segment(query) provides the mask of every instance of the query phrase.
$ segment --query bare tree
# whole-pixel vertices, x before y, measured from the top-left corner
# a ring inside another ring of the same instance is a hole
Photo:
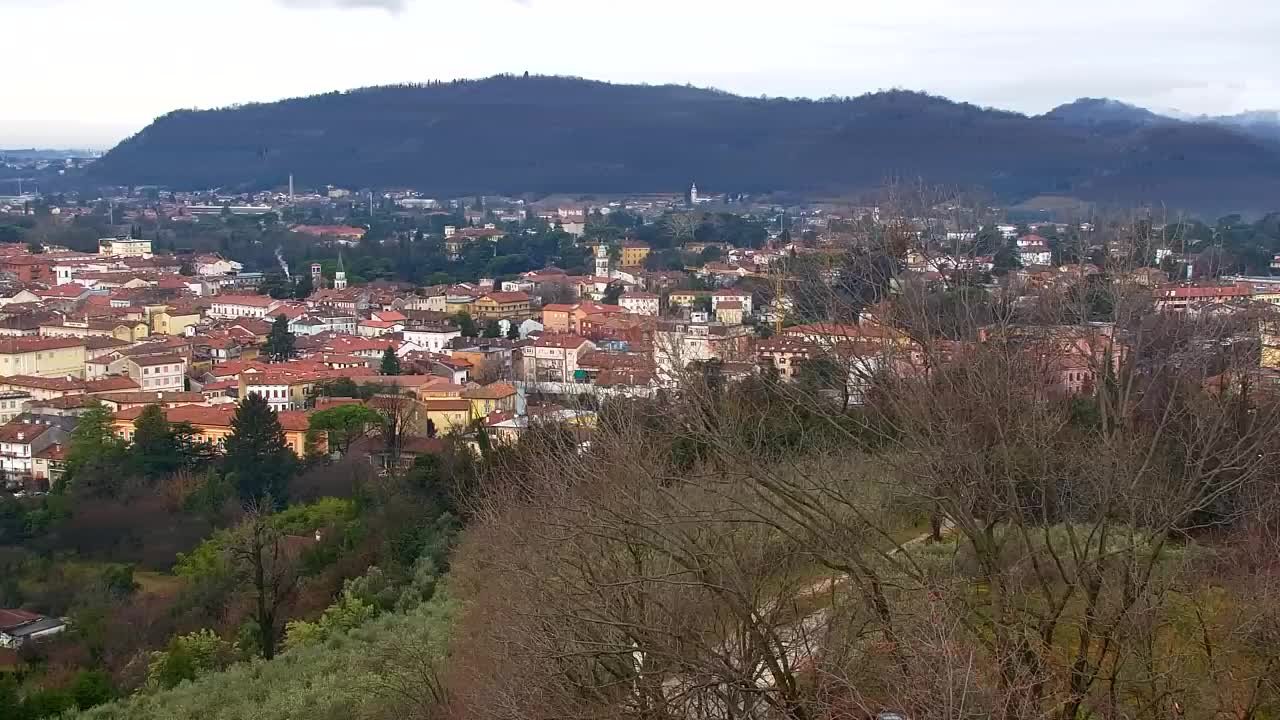
[[[1101,229],[1075,239],[1100,265],[1051,274],[1014,273],[992,289],[943,273],[900,277],[899,246],[938,243],[936,217],[981,217],[940,200],[899,197],[881,206],[882,221],[853,247],[786,268],[797,306],[817,308],[812,323],[783,330],[828,366],[820,382],[790,379],[777,369],[738,381],[654,341],[670,384],[655,402],[606,403],[587,443],[522,443],[490,470],[473,526],[456,562],[456,589],[468,606],[449,679],[460,703],[478,716],[584,718],[860,718],[893,708],[915,718],[1263,718],[1276,711],[1275,568],[1256,561],[1274,555],[1280,482],[1275,389],[1246,338],[1269,313],[1172,312],[1160,307],[1132,271],[1151,262],[1157,224],[1147,215],[1092,220]]]
[[[265,659],[274,658],[287,614],[287,610],[297,597],[300,580],[298,556],[309,538],[292,539],[283,535],[272,525],[267,504],[246,507],[244,519],[234,532],[232,540],[227,549],[228,556],[241,581],[247,584],[252,593],[253,617],[257,625],[259,649]]]

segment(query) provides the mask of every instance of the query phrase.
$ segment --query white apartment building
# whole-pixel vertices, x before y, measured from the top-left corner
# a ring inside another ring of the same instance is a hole
[[[531,346],[524,348],[523,357],[523,378],[525,382],[544,383],[568,383],[575,382],[575,375],[578,369],[578,358],[584,353],[595,350],[596,346],[591,341],[576,335],[544,335]]]
[[[150,257],[152,253],[152,240],[124,237],[126,238],[104,238],[99,240],[99,254],[116,257]]]
[[[656,294],[641,292],[629,292],[621,295],[619,299],[619,305],[629,313],[657,317],[660,312],[660,298]]]
[[[163,355],[134,358],[126,358],[124,362],[124,371],[146,391],[181,391],[185,389],[186,359],[176,355]]]
[[[265,318],[266,314],[277,307],[282,301],[276,300],[267,296],[243,296],[227,295],[217,297],[211,305],[208,315],[216,319]]]
[[[422,350],[438,353],[442,353],[452,340],[461,336],[461,332],[458,328],[440,326],[442,327],[422,327],[403,330],[404,343],[413,345]]]
[[[737,291],[733,290],[719,290],[712,294],[711,298],[713,312],[718,311],[720,302],[735,302],[740,303],[744,315],[750,315],[753,309],[752,302],[752,294],[748,292]]]

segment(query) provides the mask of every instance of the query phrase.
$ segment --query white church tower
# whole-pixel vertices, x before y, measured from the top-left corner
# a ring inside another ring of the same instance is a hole
[[[339,290],[344,290],[347,286],[347,281],[342,258],[340,253],[334,280],[334,289]]]
[[[692,183],[689,195],[690,199],[690,205],[696,205],[698,202],[698,190],[696,182]]]

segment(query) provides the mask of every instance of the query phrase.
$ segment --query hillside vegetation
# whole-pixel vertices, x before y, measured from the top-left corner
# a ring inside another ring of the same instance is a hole
[[[499,76],[485,80],[376,88],[205,111],[179,110],[162,117],[91,166],[91,181],[125,184],[159,184],[179,188],[259,188],[285,185],[290,172],[303,184],[385,187],[408,186],[435,193],[679,191],[695,179],[705,187],[737,191],[870,189],[892,176],[925,176],[935,183],[986,187],[1013,199],[1049,192],[1106,201],[1158,201],[1211,210],[1261,210],[1280,188],[1280,153],[1263,141],[1220,126],[1186,123],[1104,126],[985,109],[919,93],[896,91],[830,100],[755,99],[688,87],[619,85],[568,78]]]

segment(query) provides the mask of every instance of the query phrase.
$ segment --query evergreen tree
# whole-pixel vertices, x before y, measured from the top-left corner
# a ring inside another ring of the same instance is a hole
[[[295,337],[288,329],[289,319],[281,314],[274,319],[264,350],[271,362],[285,362],[294,355]]]
[[[602,304],[609,305],[617,305],[624,290],[624,286],[620,283],[615,281],[608,284],[602,296]]]
[[[394,376],[401,374],[401,367],[399,359],[392,346],[388,346],[384,352],[381,362],[380,373],[385,376]]]
[[[496,320],[491,320],[486,323],[483,333],[483,338],[498,338],[502,335],[500,323]]]
[[[254,501],[269,497],[278,505],[286,499],[289,482],[297,468],[297,459],[286,443],[283,429],[276,414],[269,406],[267,400],[256,394],[250,394],[240,402],[232,422],[232,432],[226,442],[225,469],[235,485],[241,499],[245,501]]]
[[[521,340],[520,328],[519,324],[513,321],[510,321],[506,337],[511,340]]]
[[[114,495],[119,488],[121,466],[126,458],[125,443],[115,435],[111,413],[102,403],[95,403],[79,419],[76,427],[71,434],[63,483],[70,483],[87,492],[105,495]]]
[[[146,479],[153,480],[168,475],[180,467],[182,461],[174,434],[161,407],[155,404],[146,406],[134,423],[135,429],[131,451],[134,463],[138,470]]]
[[[310,273],[303,273],[295,283],[292,296],[296,299],[305,299],[311,295],[314,290],[314,285]]]
[[[468,313],[460,312],[455,318],[460,331],[463,336],[473,338],[478,336],[478,328],[474,319]]]

